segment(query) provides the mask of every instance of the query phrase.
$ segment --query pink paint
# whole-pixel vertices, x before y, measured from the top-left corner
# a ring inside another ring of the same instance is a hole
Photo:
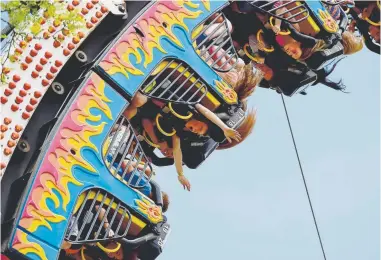
[[[15,234],[14,239],[12,245],[12,246],[16,244],[21,243],[21,242],[18,237],[19,232],[20,232],[22,231],[18,230],[16,232],[16,236]]]
[[[164,2],[156,2],[136,21],[135,26],[140,29],[144,32],[148,32],[148,26],[160,27],[165,30],[167,34],[172,35],[168,28],[164,28],[162,25],[163,21],[160,19],[160,15],[169,11],[175,12],[184,9],[173,2],[167,1]],[[104,59],[100,62],[102,67],[106,69],[110,68],[114,64],[113,60],[116,55],[118,61],[123,64],[127,68],[131,68],[131,64],[124,62],[121,56],[124,52],[120,50],[121,44],[122,46],[125,44],[131,46],[132,39],[137,39],[141,44],[145,52],[149,52],[148,42],[153,39],[148,35],[143,38],[137,35],[135,30],[132,26],[128,28],[124,34],[109,52]]]
[[[59,130],[54,138],[42,163],[39,171],[37,175],[30,194],[27,201],[22,214],[22,219],[32,217],[28,212],[28,206],[39,210],[38,204],[39,198],[42,199],[42,193],[36,191],[40,188],[45,189],[44,183],[42,183],[40,178],[43,173],[52,175],[52,176],[56,181],[57,186],[60,187],[60,183],[58,181],[61,175],[57,169],[57,165],[53,165],[49,160],[49,156],[56,156],[56,150],[67,151],[67,149],[60,142],[68,137],[62,136],[62,131]],[[82,105],[77,102],[74,102],[71,109],[70,109],[65,118],[61,124],[60,129],[70,129],[76,132],[80,132],[84,130],[84,127],[76,124],[71,117],[72,112],[75,110],[80,110]],[[85,88],[84,87],[79,96],[85,95],[89,96],[88,91],[89,86],[93,86],[93,82],[90,80]],[[37,194],[37,197],[33,196]]]
[[[285,47],[284,46],[286,42],[285,43],[285,38],[281,35],[277,35],[276,38],[276,40],[281,47]]]

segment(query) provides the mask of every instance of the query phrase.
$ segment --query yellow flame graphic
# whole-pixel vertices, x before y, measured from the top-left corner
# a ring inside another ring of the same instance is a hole
[[[153,53],[154,49],[158,49],[161,53],[167,53],[159,42],[164,36],[180,48],[184,47],[181,42],[172,31],[175,25],[182,27],[187,31],[189,30],[184,21],[186,19],[196,19],[202,12],[201,10],[193,11],[187,9],[186,6],[196,8],[199,6],[191,1],[176,1],[172,3],[170,2],[157,3],[157,5],[150,8],[157,8],[149,17],[144,17],[137,22],[134,26],[144,33],[144,37],[141,37],[137,32],[132,32],[123,37],[117,45],[112,53],[107,56],[100,64],[103,69],[110,74],[121,73],[128,79],[130,74],[135,75],[143,75],[143,72],[132,65],[130,57],[135,57],[137,65],[142,63],[145,68],[152,62],[154,57]],[[209,2],[205,0],[203,5],[208,6]]]
[[[334,20],[327,10],[324,11],[320,9],[318,11],[320,19],[323,21],[323,25],[325,29],[329,32],[333,33],[337,32],[339,28],[338,29],[338,25],[336,21],[337,20]]]
[[[238,99],[237,94],[234,90],[230,85],[223,81],[221,81],[215,80],[216,88],[218,92],[222,94],[225,101],[229,104],[233,104],[237,103]]]
[[[18,238],[19,243],[13,245],[13,247],[21,253],[25,255],[29,253],[33,253],[37,255],[40,259],[44,260],[48,260],[45,253],[44,249],[38,244],[37,243],[28,241],[27,236],[27,234],[19,230],[17,230],[16,235],[17,240]]]
[[[201,0],[203,4],[207,11],[210,11],[210,4],[209,0]]]
[[[135,200],[135,201],[138,206],[139,212],[140,210],[143,214],[147,215],[148,219],[153,223],[158,223],[163,220],[162,212],[161,207],[157,206],[158,205],[153,204],[148,200],[144,198],[141,199],[143,200]]]
[[[71,199],[70,192],[68,187],[69,183],[79,186],[83,184],[74,178],[72,171],[74,166],[79,166],[87,170],[92,173],[97,174],[96,170],[83,158],[80,152],[84,147],[91,149],[97,152],[97,147],[91,142],[90,138],[103,132],[106,122],[101,122],[101,117],[94,115],[90,112],[92,107],[101,111],[110,119],[112,119],[111,110],[105,102],[110,101],[104,94],[105,83],[97,76],[94,74],[82,93],[78,98],[76,102],[76,108],[71,111],[66,122],[72,123],[64,126],[59,133],[60,139],[55,149],[48,154],[43,165],[40,170],[42,172],[35,181],[40,183],[32,191],[23,216],[20,221],[20,225],[30,232],[35,232],[39,226],[44,226],[52,230],[50,223],[58,223],[66,219],[65,217],[58,214],[53,213],[47,205],[47,201],[51,200],[56,209],[61,208],[66,211],[66,208]],[[19,240],[21,245],[17,244],[20,249],[23,245],[23,240]],[[62,204],[59,197],[55,194],[58,193],[62,199]],[[33,250],[39,250],[36,246]],[[92,126],[88,121],[92,121]],[[50,171],[54,168],[54,173]]]

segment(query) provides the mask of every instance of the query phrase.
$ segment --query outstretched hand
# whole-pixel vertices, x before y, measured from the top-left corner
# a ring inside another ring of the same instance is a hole
[[[241,137],[238,131],[235,130],[231,128],[227,127],[223,130],[225,136],[229,143],[233,142],[232,141],[231,139],[233,139],[238,142],[240,142],[241,138]]]
[[[183,186],[183,188],[188,190],[189,192],[191,187],[190,183],[187,178],[183,175],[182,176],[178,176],[179,183],[180,182]]]

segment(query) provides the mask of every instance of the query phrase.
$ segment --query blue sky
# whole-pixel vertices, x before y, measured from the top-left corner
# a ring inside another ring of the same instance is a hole
[[[229,151],[217,151],[197,170],[185,169],[192,186],[191,192],[184,191],[178,182],[174,167],[157,169],[157,179],[164,190],[170,194],[171,204],[167,215],[173,229],[163,253],[159,259],[172,260],[216,259],[223,260],[239,259],[282,260],[319,260],[323,259],[289,131],[280,96],[273,91],[259,88],[250,100],[250,105],[258,109],[258,119],[254,132],[245,142]],[[309,88],[307,96],[297,95],[286,100],[296,140],[326,253],[328,259],[337,260],[380,259],[379,223],[380,121],[380,71],[379,56],[365,49],[341,61],[333,75],[335,79],[343,78],[351,94],[344,94],[320,85]]]
[[[185,173],[192,185],[191,193],[184,191],[178,182],[174,167],[157,168],[157,178],[163,190],[169,192],[171,203],[167,216],[173,229],[160,260],[193,260],[216,259],[220,260],[243,259],[276,260],[319,260],[323,259],[304,188],[280,96],[273,91],[258,89],[250,100],[250,105],[258,108],[258,119],[254,132],[244,143],[230,150],[216,152],[197,170],[186,169]],[[344,94],[322,86],[314,86],[307,90],[308,96],[297,95],[286,100],[304,170],[328,260],[368,260],[379,259],[380,251],[379,233],[380,229],[379,189],[380,157],[380,69],[379,56],[365,49],[361,52],[344,59],[333,74],[336,79],[343,78],[351,94]]]

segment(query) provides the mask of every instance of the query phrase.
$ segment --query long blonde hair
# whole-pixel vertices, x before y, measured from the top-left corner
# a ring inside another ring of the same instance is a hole
[[[259,84],[263,77],[263,75],[260,70],[253,71],[253,65],[250,63],[243,66],[226,73],[219,73],[222,78],[229,84],[233,87],[238,96],[239,100],[244,100],[250,96],[255,90],[257,85]]]
[[[252,133],[254,126],[256,122],[256,111],[252,109],[247,113],[247,114],[243,122],[236,130],[240,133],[241,137],[242,138],[240,142],[238,142],[234,140],[233,139],[231,143],[228,142],[221,144],[217,147],[217,150],[222,150],[231,148],[241,143]]]
[[[363,48],[364,44],[362,38],[360,37],[355,36],[355,34],[351,32],[347,31],[346,31],[342,33],[342,42],[344,49],[344,54],[347,55],[353,54],[359,51]]]

